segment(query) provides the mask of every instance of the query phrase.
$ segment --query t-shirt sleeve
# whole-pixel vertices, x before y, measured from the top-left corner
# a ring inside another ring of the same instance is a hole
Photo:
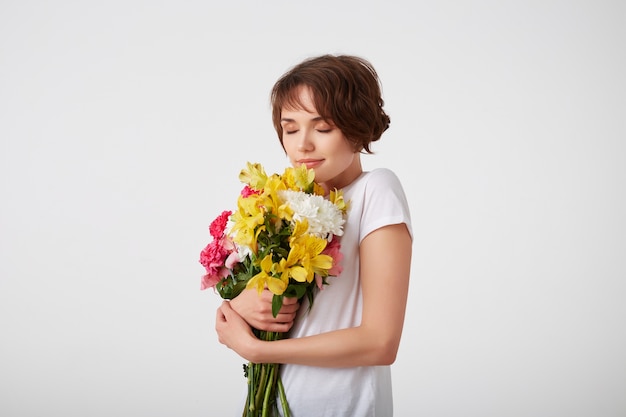
[[[365,189],[364,203],[361,222],[359,241],[361,241],[371,232],[384,226],[405,223],[412,239],[412,230],[409,206],[402,186],[400,181],[394,172],[385,168],[379,168],[370,172]]]

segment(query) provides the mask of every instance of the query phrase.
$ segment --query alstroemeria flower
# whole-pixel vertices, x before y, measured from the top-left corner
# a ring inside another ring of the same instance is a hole
[[[305,165],[301,165],[296,168],[286,168],[283,177],[285,183],[288,189],[296,191],[301,191],[305,192],[310,193],[312,189],[312,185],[314,184],[315,173],[313,169],[308,169]]]
[[[282,295],[287,286],[289,278],[284,279],[282,274],[278,274],[278,277],[274,276],[275,268],[275,264],[273,263],[271,255],[267,255],[261,262],[260,265],[261,271],[249,280],[246,286],[249,289],[256,288],[260,295],[266,286],[273,293],[277,295]]]
[[[240,182],[247,184],[255,190],[259,190],[263,189],[267,180],[267,176],[263,168],[260,164],[256,163],[252,164],[253,163],[248,162],[246,168],[242,169],[239,175]]]
[[[313,235],[304,235],[292,242],[292,251],[298,254],[299,259],[299,263],[306,272],[306,276],[299,275],[294,277],[299,283],[303,277],[306,282],[311,283],[316,273],[327,277],[327,272],[333,265],[333,259],[329,255],[321,254],[327,244],[326,240]]]
[[[329,255],[333,260],[333,266],[327,272],[329,276],[337,276],[341,274],[343,268],[340,264],[343,259],[343,254],[340,250],[341,247],[339,238],[335,235],[328,244],[322,253],[322,254]]]
[[[264,215],[259,206],[259,196],[255,194],[245,198],[240,196],[238,199],[238,210],[233,213],[231,217],[233,225],[230,231],[233,241],[240,245],[247,246],[254,249],[256,246],[256,238],[255,229],[264,223],[265,219]]]

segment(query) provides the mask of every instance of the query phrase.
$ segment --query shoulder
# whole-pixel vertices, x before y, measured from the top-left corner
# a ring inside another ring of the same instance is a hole
[[[377,168],[367,172],[366,178],[370,181],[387,182],[395,182],[399,184],[400,180],[395,172],[394,172],[388,168]]]
[[[401,182],[399,178],[395,173],[395,172],[387,168],[377,168],[373,170],[365,172],[361,179],[364,194],[369,194],[373,193],[378,194],[398,194],[404,198],[404,190]]]
[[[377,168],[370,171],[365,171],[349,186],[344,189],[344,196],[349,199],[358,204],[370,204],[380,199],[385,199],[384,195],[397,194],[403,195],[404,193],[402,186],[396,174],[391,170],[387,168]]]
[[[350,201],[352,220],[357,219],[361,222],[360,239],[364,237],[369,233],[377,228],[392,224],[405,223],[410,228],[410,208],[402,185],[398,177],[392,170],[385,168],[378,168],[364,173],[357,181],[355,187],[350,189],[348,197]]]
[[[364,198],[371,198],[373,195],[380,196],[387,194],[397,194],[403,198],[405,197],[402,185],[397,175],[391,170],[387,168],[377,168],[370,171],[364,171],[358,179],[349,186],[347,193],[354,197],[361,196]]]

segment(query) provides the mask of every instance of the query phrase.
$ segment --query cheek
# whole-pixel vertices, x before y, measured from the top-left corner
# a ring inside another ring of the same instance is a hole
[[[353,162],[356,155],[355,153],[351,152],[346,152],[342,158],[342,165],[346,166],[346,167],[351,165]]]
[[[345,138],[341,137],[336,140],[333,152],[337,157],[343,160],[351,160],[353,157],[355,152],[352,145]]]
[[[281,141],[283,149],[289,158],[293,158],[292,157],[297,149],[297,146],[294,140],[292,140],[283,137],[282,141]]]

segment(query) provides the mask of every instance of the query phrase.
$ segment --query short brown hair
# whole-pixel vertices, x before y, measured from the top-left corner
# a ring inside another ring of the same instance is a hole
[[[382,134],[390,126],[390,118],[383,109],[384,103],[381,92],[381,84],[376,71],[368,61],[360,57],[345,55],[323,55],[305,60],[284,74],[275,84],[271,93],[272,116],[275,129],[282,144],[281,112],[283,108],[302,108],[298,94],[298,87],[305,86],[310,89],[316,110],[322,118],[333,123],[339,128],[355,150],[373,153],[370,149],[370,143],[379,140]]]

